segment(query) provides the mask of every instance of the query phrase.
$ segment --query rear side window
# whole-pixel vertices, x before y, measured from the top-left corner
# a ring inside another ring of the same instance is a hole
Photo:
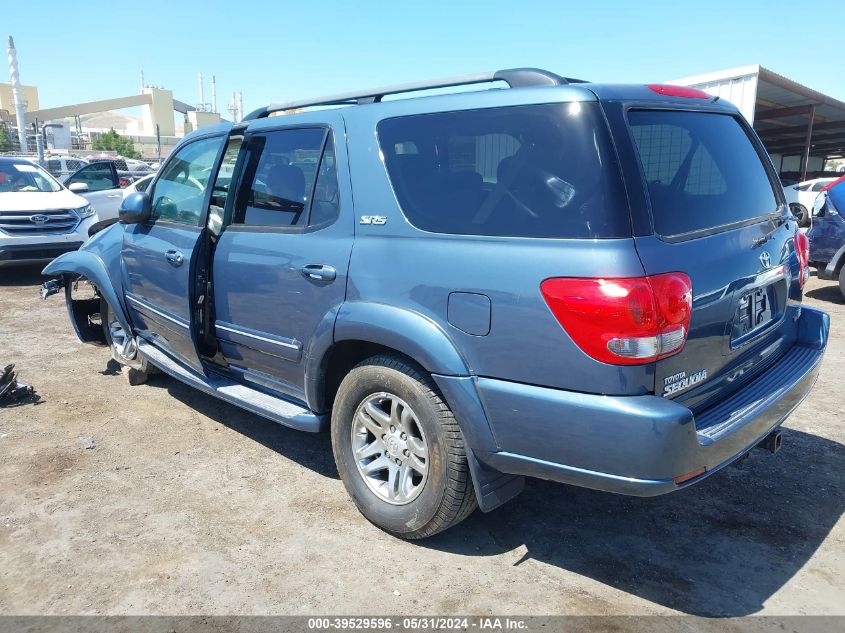
[[[778,205],[771,182],[758,153],[740,123],[732,115],[677,111],[629,111],[629,123],[638,153],[650,196],[654,227],[658,235],[675,236],[719,227],[759,217],[776,211]]]
[[[270,131],[253,135],[249,141],[249,159],[246,166],[244,182],[235,211],[234,223],[249,226],[287,227],[323,224],[333,221],[338,212],[338,194],[334,148],[330,132],[323,128],[300,128]]]
[[[597,102],[507,107],[409,116],[384,120],[378,124],[378,138],[392,186],[403,213],[414,226],[427,231],[453,234],[552,238],[604,238],[630,236],[630,222],[615,156]]]

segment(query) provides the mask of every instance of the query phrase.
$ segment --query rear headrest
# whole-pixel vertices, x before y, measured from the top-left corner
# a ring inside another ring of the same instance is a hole
[[[271,182],[268,184],[274,195],[286,199],[299,202],[305,202],[305,179],[303,171],[298,167],[291,165],[280,165],[273,168],[270,175]]]
[[[497,166],[497,182],[501,182],[507,178],[512,178],[511,173],[515,167],[515,160],[512,155],[502,159]]]
[[[395,157],[395,163],[403,176],[409,176],[413,174],[424,177],[432,175],[436,170],[436,166],[423,156],[418,154],[400,154]]]

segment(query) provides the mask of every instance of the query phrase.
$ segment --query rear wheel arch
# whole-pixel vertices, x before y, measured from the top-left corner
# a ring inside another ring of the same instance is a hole
[[[834,266],[834,276],[835,274],[837,279],[845,265],[845,245],[844,245],[838,249],[833,258]]]
[[[318,412],[330,411],[337,388],[345,375],[362,359],[384,353],[399,353],[428,373],[456,376],[466,376],[470,374],[469,368],[454,344],[440,326],[425,316],[403,308],[382,304],[359,302],[349,302],[342,305],[338,313],[331,342],[317,353],[311,353],[306,372],[306,397],[311,408]]]
[[[318,375],[315,379],[313,402],[315,410],[319,412],[327,412],[331,411],[336,394],[343,379],[352,369],[366,359],[378,356],[391,354],[399,356],[423,370],[428,371],[417,360],[399,350],[377,343],[365,340],[350,339],[336,342],[327,350],[319,364]]]

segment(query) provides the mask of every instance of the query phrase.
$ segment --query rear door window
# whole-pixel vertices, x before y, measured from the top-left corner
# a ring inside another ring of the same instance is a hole
[[[333,135],[327,128],[290,128],[251,134],[246,144],[246,155],[243,178],[234,204],[233,225],[285,228],[298,227],[321,227],[332,223],[339,215],[339,193]]]
[[[775,212],[778,204],[771,181],[760,156],[740,123],[732,115],[679,111],[651,111],[633,110],[627,115],[650,197],[655,233],[664,236],[676,236],[708,230],[754,219]]]
[[[378,136],[391,184],[403,213],[414,226],[427,231],[454,234],[550,238],[602,238],[630,236],[630,218],[621,188],[619,170],[597,102],[507,107],[418,115],[388,119],[378,123]]]

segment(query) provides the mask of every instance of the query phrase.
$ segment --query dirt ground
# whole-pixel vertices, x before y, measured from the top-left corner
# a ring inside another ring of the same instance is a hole
[[[816,389],[785,425],[784,447],[776,457],[761,451],[690,489],[653,499],[630,498],[531,480],[520,497],[489,515],[478,512],[456,528],[424,542],[410,543],[389,537],[364,520],[347,497],[334,467],[328,438],[290,430],[195,391],[164,375],[132,388],[104,349],[80,344],[71,330],[61,295],[43,303],[37,296],[38,271],[0,269],[0,365],[16,362],[20,379],[36,386],[43,402],[0,410],[0,614],[665,614],[730,615],[845,614],[845,468],[845,411],[841,383],[845,362],[845,305],[833,283],[810,279],[806,302],[832,313],[832,337]]]

